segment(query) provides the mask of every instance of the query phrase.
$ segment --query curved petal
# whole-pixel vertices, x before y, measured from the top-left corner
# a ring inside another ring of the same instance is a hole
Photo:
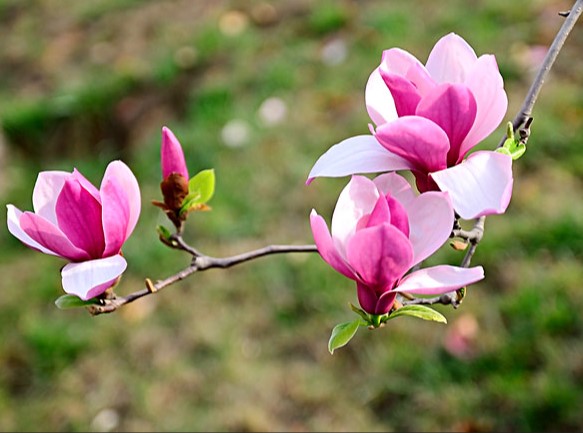
[[[460,150],[460,158],[463,158],[468,151],[478,143],[491,134],[500,124],[506,113],[508,105],[508,99],[505,91],[502,77],[500,73],[494,55],[482,55],[474,64],[470,70],[465,83],[474,95],[477,105],[477,109],[476,120],[472,128],[465,138]]]
[[[355,275],[338,252],[331,237],[325,220],[314,211],[313,209],[310,216],[310,223],[315,243],[322,258],[334,269],[343,275],[351,279],[355,280]]]
[[[436,84],[422,63],[414,56],[405,50],[398,48],[392,48],[387,50],[383,51],[380,70],[389,73],[399,75],[411,82],[417,90],[418,93],[422,96],[428,92]]]
[[[342,256],[346,258],[346,242],[356,231],[357,225],[362,218],[372,212],[379,197],[379,193],[373,182],[369,179],[363,176],[359,176],[355,175],[343,189],[338,198],[333,214],[331,222],[331,232],[337,249]]]
[[[353,237],[349,239],[347,247],[347,256],[348,262],[360,278],[363,283],[374,288],[379,293],[391,290],[394,284],[410,269],[413,256],[411,244],[405,235],[398,229],[388,224],[382,224],[357,231]]]
[[[476,282],[484,278],[484,271],[482,267],[478,266],[470,268],[464,268],[446,265],[442,265],[433,267],[421,269],[406,276],[394,290],[398,292],[404,292],[421,295],[438,295],[453,291],[465,286]]]
[[[449,192],[455,211],[464,219],[471,219],[486,215],[504,213],[511,199],[513,183],[512,168],[512,157],[493,151],[480,151],[472,154],[462,163],[448,169],[430,174],[441,190]]]
[[[34,241],[50,251],[54,251],[54,254],[72,261],[79,261],[86,260],[90,258],[89,254],[83,250],[75,246],[58,227],[42,217],[30,212],[23,212],[19,218],[20,228]]]
[[[398,170],[407,169],[411,168],[411,164],[403,158],[388,151],[371,135],[361,135],[348,138],[333,146],[318,159],[310,172],[306,183],[308,184],[316,177],[340,177],[360,173],[369,173]]]
[[[413,83],[404,77],[400,75],[381,70],[380,69],[380,74],[386,86],[391,92],[398,117],[415,114],[416,107],[421,99],[421,95]]]
[[[419,104],[416,111],[417,115],[431,120],[441,127],[445,132],[449,138],[450,148],[448,152],[447,159],[448,166],[455,165],[458,161],[462,143],[475,122],[477,109],[476,102],[472,93],[466,85],[458,84],[441,84],[433,89]]]
[[[130,216],[129,202],[126,190],[123,189],[121,185],[114,176],[108,176],[103,179],[100,191],[102,199],[102,222],[105,245],[103,253],[103,257],[107,257],[119,253],[125,240],[128,229],[128,224]]]
[[[62,188],[66,179],[70,178],[73,174],[62,171],[44,171],[39,173],[33,190],[32,200],[35,213],[56,225],[57,221],[55,210],[56,202]]]
[[[417,116],[405,116],[387,124],[382,125],[377,128],[375,136],[382,145],[392,153],[410,162],[411,168],[423,172],[428,173],[446,168],[446,160],[449,147],[449,140],[445,132],[435,123],[428,119]]]
[[[162,129],[161,158],[162,177],[165,179],[172,173],[176,173],[180,174],[187,180],[189,179],[189,175],[182,147],[179,141],[170,129],[165,126]]]
[[[408,204],[406,211],[409,217],[410,232],[409,239],[412,245],[414,254],[413,265],[417,264],[438,250],[449,238],[453,228],[454,218],[454,210],[450,199],[447,193],[431,191],[419,195],[416,199]]]
[[[75,168],[72,174],[72,178],[78,181],[81,186],[92,196],[94,197],[97,202],[101,203],[101,200],[99,190],[84,176]]]
[[[127,199],[129,213],[127,217],[127,226],[125,236],[125,240],[129,237],[133,231],[138,221],[141,210],[141,198],[139,185],[136,178],[128,166],[120,160],[116,161],[112,161],[106,169],[102,182],[101,188],[112,179],[126,192],[126,201]]]
[[[59,196],[56,203],[56,214],[59,228],[66,236],[71,243],[88,253],[91,258],[98,258],[102,257],[105,245],[102,223],[102,208],[99,202],[76,180],[68,179],[65,183]]]
[[[13,205],[9,204],[7,206],[7,224],[9,232],[23,243],[29,247],[39,251],[43,253],[52,255],[59,256],[58,254],[48,249],[39,243],[34,240],[21,228],[20,223],[20,217],[23,213]]]
[[[409,203],[416,198],[416,195],[408,181],[402,176],[396,173],[392,172],[388,173],[382,174],[374,178],[373,181],[379,190],[385,195],[389,194],[401,203],[406,209]]]
[[[446,82],[453,83],[464,83],[469,69],[477,59],[475,52],[471,46],[462,38],[458,35],[454,33],[449,33],[438,41],[433,48],[426,63],[426,68],[433,79],[438,83],[442,83]]]
[[[357,230],[364,228],[382,224],[391,223],[391,211],[387,199],[383,196],[379,196],[377,201],[371,213],[362,218],[357,226]]]
[[[379,296],[373,288],[357,281],[357,294],[359,303],[363,310],[370,314],[374,314],[381,315],[387,313],[391,308],[396,298],[397,293],[390,291],[383,293]]]
[[[390,210],[390,224],[395,227],[399,229],[406,237],[409,237],[410,231],[409,221],[409,217],[404,207],[397,199],[393,197],[390,194],[385,197],[386,201]]]
[[[95,297],[101,294],[115,283],[117,279],[127,268],[127,261],[120,255],[116,255],[110,257],[76,263],[69,263],[61,270],[63,288],[66,293],[78,296],[83,300],[87,300]]]
[[[365,98],[366,108],[370,118],[377,125],[381,125],[397,118],[397,113],[394,101],[392,95],[380,74],[379,68],[376,68],[370,75],[365,88]]]

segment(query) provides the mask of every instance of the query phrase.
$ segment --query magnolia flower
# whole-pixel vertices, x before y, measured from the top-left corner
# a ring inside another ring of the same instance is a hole
[[[450,33],[439,40],[431,52],[425,65],[403,49],[394,48],[384,51],[381,63],[370,75],[365,91],[366,108],[377,129],[371,125],[372,135],[361,135],[349,138],[333,146],[319,158],[308,176],[308,184],[314,177],[323,176],[339,177],[352,174],[402,170],[412,170],[419,192],[440,190],[449,192],[456,212],[465,219],[496,213],[503,213],[509,204],[512,188],[512,160],[509,156],[490,151],[477,152],[464,160],[469,151],[498,127],[506,112],[507,98],[494,55],[487,54],[477,57],[472,47],[458,35]]]
[[[338,272],[356,282],[359,303],[366,312],[375,315],[382,315],[389,312],[399,291],[422,295],[437,295],[452,291],[482,279],[484,275],[482,267],[464,268],[446,265],[425,268],[406,274],[414,266],[435,252],[448,239],[452,229],[453,209],[447,192],[427,192],[417,196],[404,178],[394,173],[388,173],[371,180],[363,176],[353,176],[340,195],[333,214],[330,232],[324,219],[313,210],[310,217],[311,226],[316,245],[323,259]]]
[[[185,160],[184,154],[180,143],[172,131],[165,126],[162,129],[161,158],[161,162],[162,176],[163,180],[166,179],[173,174],[178,174],[188,181],[189,175]]]
[[[128,265],[121,252],[121,248],[132,232],[139,218],[141,202],[138,182],[129,168],[122,161],[114,161],[108,165],[99,190],[93,185],[76,169],[71,173],[60,171],[46,171],[39,173],[32,196],[34,212],[21,211],[11,204],[7,204],[7,221],[9,231],[27,246],[44,253],[64,258],[70,262],[61,270],[63,290],[84,300],[98,296],[114,285]]]

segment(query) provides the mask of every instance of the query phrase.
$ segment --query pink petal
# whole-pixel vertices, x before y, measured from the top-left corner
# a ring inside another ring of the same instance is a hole
[[[462,158],[471,148],[488,136],[499,126],[507,111],[508,103],[507,95],[505,91],[502,77],[500,73],[494,55],[483,55],[478,59],[470,70],[465,83],[472,92],[475,98],[477,105],[477,109],[476,120],[472,128],[466,137],[461,147],[460,154]]]
[[[407,169],[411,167],[410,163],[401,157],[391,153],[381,146],[372,135],[361,135],[359,136],[351,137],[333,146],[317,160],[310,172],[306,183],[308,184],[316,177],[340,177],[360,173],[369,173],[398,170]]]
[[[55,211],[56,201],[66,179],[71,177],[73,174],[62,171],[45,171],[39,173],[34,187],[32,196],[33,208],[36,214],[57,225],[57,221]]]
[[[35,242],[57,255],[72,261],[77,261],[86,260],[90,258],[88,253],[74,245],[58,227],[42,217],[30,212],[23,212],[19,218],[20,228]]]
[[[395,227],[399,229],[406,237],[409,237],[410,230],[409,223],[409,218],[405,209],[403,205],[397,200],[389,194],[385,198],[387,202],[388,206],[390,210],[390,224]]]
[[[423,95],[436,84],[420,61],[408,52],[399,48],[392,48],[383,52],[380,70],[392,74],[399,75],[411,82],[420,94]]]
[[[72,178],[78,181],[81,186],[92,196],[94,197],[97,202],[101,203],[101,199],[100,197],[99,190],[88,180],[75,168],[72,174]]]
[[[391,94],[379,72],[379,68],[376,68],[370,75],[365,88],[365,99],[367,111],[372,121],[377,125],[381,125],[397,118],[397,114],[395,104]]]
[[[426,63],[426,68],[433,79],[438,83],[464,83],[470,67],[473,65],[477,58],[474,50],[466,41],[456,34],[450,33],[439,40],[435,45],[430,54]]]
[[[448,169],[430,174],[441,190],[449,192],[455,211],[464,219],[471,219],[486,215],[504,213],[511,199],[513,183],[512,168],[512,157],[492,151],[480,151],[472,154],[462,163]]]
[[[119,252],[123,244],[131,234],[137,222],[139,216],[141,199],[137,181],[129,168],[122,161],[114,161],[109,164],[104,175],[101,185],[102,207],[102,219],[104,235],[106,244],[103,256],[105,257]]]
[[[380,175],[374,178],[373,181],[379,190],[385,195],[389,194],[401,203],[406,209],[409,203],[416,198],[416,195],[408,181],[402,176],[396,173],[392,172]]]
[[[363,176],[353,175],[349,182],[341,192],[337,201],[333,214],[331,224],[331,232],[337,249],[342,256],[346,258],[346,242],[356,231],[358,222],[366,215],[371,213],[379,197],[379,193],[373,182],[369,179]]]
[[[447,193],[430,191],[419,195],[415,200],[410,202],[406,207],[406,211],[409,217],[410,231],[409,239],[412,245],[414,254],[413,264],[419,263],[439,249],[449,238],[453,228],[454,216],[454,210],[450,199]]]
[[[91,258],[98,258],[102,257],[105,245],[102,223],[102,217],[101,206],[89,192],[76,180],[66,180],[56,204],[56,212],[59,228],[74,245],[88,253]]]
[[[325,220],[314,211],[313,209],[310,216],[310,223],[315,243],[322,258],[335,270],[345,276],[351,279],[355,279],[354,274],[350,268],[338,252],[331,237]]]
[[[410,269],[413,255],[411,244],[405,235],[398,229],[388,224],[383,224],[357,231],[348,241],[347,250],[347,256],[348,262],[360,278],[361,282],[374,288],[378,291],[390,290],[394,284]]]
[[[391,308],[396,298],[397,292],[388,291],[383,293],[377,293],[374,288],[359,282],[357,282],[357,294],[360,305],[367,313],[381,315],[387,313]]]
[[[447,159],[448,167],[455,164],[459,161],[460,147],[466,136],[472,127],[476,117],[476,102],[472,93],[465,85],[457,84],[441,84],[433,89],[427,96],[422,99],[417,108],[416,115],[432,120],[445,131],[449,139],[450,147],[448,153]]]
[[[446,168],[446,159],[449,148],[449,140],[445,132],[431,120],[416,116],[405,116],[387,124],[378,127],[375,135],[379,142],[393,154],[397,155],[409,162],[412,169],[428,173]]]
[[[420,93],[411,81],[400,75],[395,74],[380,70],[381,77],[391,93],[397,113],[399,117],[415,114],[416,107],[421,99]]]
[[[165,179],[172,173],[176,173],[181,174],[184,178],[188,180],[189,176],[181,144],[170,129],[164,126],[162,130],[161,159],[162,175],[163,179]]]
[[[438,295],[453,291],[465,286],[476,282],[484,278],[484,269],[480,266],[469,268],[464,268],[446,265],[442,265],[433,267],[421,269],[410,274],[403,279],[395,291],[421,295]]]
[[[389,223],[391,222],[391,213],[387,199],[383,196],[379,196],[379,197],[370,215],[364,217],[363,219],[366,219],[366,224],[361,228],[371,227],[377,225]],[[357,227],[358,230],[362,227]]]
[[[42,245],[34,240],[27,234],[22,229],[20,225],[20,218],[23,213],[13,205],[9,204],[7,206],[7,224],[9,232],[18,239],[22,242],[29,247],[39,251],[46,254],[54,255],[58,256],[58,254],[46,248]]]
[[[101,294],[115,283],[116,279],[127,269],[127,261],[120,255],[116,255],[110,257],[76,263],[69,263],[61,270],[63,288],[66,293],[78,296],[83,300],[87,300],[95,297]]]
[[[129,213],[127,216],[127,226],[125,234],[125,239],[129,238],[137,223],[141,212],[141,198],[139,185],[136,178],[128,166],[120,160],[116,161],[112,161],[108,166],[106,170],[102,181],[101,188],[107,183],[114,179],[116,184],[120,186],[125,192]]]

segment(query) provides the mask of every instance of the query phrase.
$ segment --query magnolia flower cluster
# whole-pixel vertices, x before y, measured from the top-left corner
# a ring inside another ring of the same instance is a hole
[[[330,233],[323,218],[313,211],[311,217],[311,228],[320,254],[335,270],[356,282],[359,303],[364,311],[372,315],[386,315],[393,306],[397,293],[436,295],[455,290],[483,278],[483,270],[480,266],[469,269],[449,266],[439,266],[406,273],[413,267],[438,249],[450,236],[455,218],[471,219],[486,215],[504,213],[510,201],[513,181],[511,156],[492,151],[479,151],[467,156],[474,147],[498,127],[506,112],[508,101],[494,55],[477,56],[471,46],[458,35],[451,33],[440,39],[432,50],[425,65],[408,52],[395,48],[384,51],[380,65],[371,73],[365,88],[366,109],[374,125],[369,126],[371,134],[351,137],[333,146],[317,160],[308,177],[307,183],[320,176],[338,177],[352,175],[350,182],[340,195],[333,215]],[[406,180],[395,173],[380,176],[372,180],[356,174],[399,171],[408,170],[413,174],[419,194],[417,198]]]

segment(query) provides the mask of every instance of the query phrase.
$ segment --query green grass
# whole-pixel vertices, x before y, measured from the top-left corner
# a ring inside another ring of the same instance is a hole
[[[4,229],[0,235],[0,431],[578,431],[583,429],[583,322],[579,313],[583,307],[583,221],[581,137],[582,126],[581,37],[576,28],[541,94],[526,155],[514,164],[514,195],[506,215],[488,217],[485,236],[472,262],[485,267],[486,279],[470,287],[460,308],[436,307],[449,320],[446,325],[403,317],[374,332],[363,328],[348,345],[330,355],[326,345],[334,325],[355,318],[348,305],[357,302],[354,284],[331,270],[316,253],[266,257],[229,269],[203,272],[107,315],[92,318],[84,309],[60,311],[53,304],[62,293],[59,271],[64,261],[27,249]],[[69,9],[52,0],[44,0],[24,8],[11,1],[0,2],[8,42],[0,47],[0,123],[7,143],[0,173],[2,200],[28,210],[37,173],[41,170],[71,170],[76,167],[98,185],[109,160],[121,158],[134,170],[142,190],[143,211],[135,232],[123,249],[130,265],[117,291],[123,295],[142,288],[144,278],[163,279],[188,265],[189,257],[158,242],[155,226],[169,223],[150,200],[159,199],[161,126],[169,126],[183,144],[190,173],[214,167],[218,179],[211,212],[194,214],[187,224],[185,238],[208,255],[227,256],[273,243],[294,244],[312,243],[308,217],[312,207],[329,220],[338,194],[348,179],[318,179],[309,186],[303,184],[313,163],[329,146],[347,137],[368,132],[363,90],[369,74],[378,64],[383,48],[402,47],[425,61],[434,42],[452,30],[466,38],[479,53],[496,53],[510,101],[507,121],[519,107],[531,80],[519,55],[530,43],[548,45],[563,19],[555,14],[566,6],[553,2],[477,1],[468,9],[466,1],[296,1],[260,2],[70,2]],[[457,357],[446,350],[445,341],[467,321],[477,324],[469,358]],[[268,127],[258,116],[259,106],[269,97],[278,97],[288,106],[285,122]],[[250,139],[242,147],[227,147],[221,137],[222,128],[234,118],[246,122]],[[322,48],[333,39],[344,42],[347,60],[331,67],[321,61]],[[244,12],[246,25],[235,37],[219,30],[226,10]],[[463,254],[445,247],[427,263],[459,263]],[[494,148],[504,127],[480,146]],[[261,10],[276,13],[275,20],[261,21]],[[103,422],[113,413],[113,425]]]

